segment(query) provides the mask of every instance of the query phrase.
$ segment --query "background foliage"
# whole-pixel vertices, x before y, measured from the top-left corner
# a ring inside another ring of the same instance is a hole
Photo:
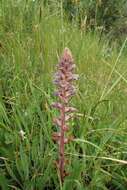
[[[110,34],[110,37],[112,40],[120,38],[119,39],[121,42],[127,33],[127,15],[126,11],[127,7],[127,3],[126,0],[120,0],[122,1],[116,0],[68,0],[69,1],[63,0],[64,1],[57,0],[55,3],[58,5],[62,3],[66,14],[70,21],[77,21],[77,23],[82,30],[98,30],[102,33],[106,33]],[[47,1],[47,3],[52,4],[52,1]]]
[[[124,1],[70,1],[66,1],[12,0],[0,0],[0,15],[0,188],[3,190],[13,189],[20,190],[40,190],[44,189],[81,190],[113,190],[126,190],[127,186],[127,137],[127,115],[127,85],[126,46],[127,40],[125,31],[118,33],[115,38],[118,43],[122,37],[121,44],[117,49],[117,42],[109,45],[109,38],[96,28],[102,26],[103,31],[109,35],[116,34],[121,28],[122,20],[126,22]],[[57,63],[63,49],[66,46],[72,50],[77,67],[77,73],[81,76],[77,85],[77,93],[71,102],[79,111],[74,120],[70,123],[71,127],[70,131],[75,137],[75,141],[66,147],[66,155],[71,163],[67,168],[71,175],[66,179],[62,188],[57,172],[53,164],[57,157],[57,146],[51,141],[51,134],[56,128],[52,123],[52,118],[56,113],[51,109],[50,105],[54,100],[52,78]],[[21,131],[25,131],[25,138],[22,137]],[[83,21],[84,26],[81,27]]]

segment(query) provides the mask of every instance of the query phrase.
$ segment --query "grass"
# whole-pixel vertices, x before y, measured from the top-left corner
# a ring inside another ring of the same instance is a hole
[[[77,189],[82,190],[113,190],[126,190],[127,184],[127,170],[126,166],[127,162],[127,137],[126,139],[127,131],[126,127],[127,123],[126,111],[127,113],[127,100],[126,58],[125,54],[126,46],[126,39],[119,51],[115,46],[109,47],[107,38],[103,37],[101,41],[98,33],[92,32],[87,33],[79,30],[76,23],[70,23],[64,20],[64,14],[60,3],[61,10],[54,5],[53,11],[48,6],[44,8],[43,3],[36,1],[7,1],[2,0],[0,11],[0,109],[0,185],[1,189],[32,190],[52,189],[71,190]],[[62,187],[57,173],[53,164],[57,157],[57,145],[52,142],[51,137],[53,131],[55,127],[52,123],[52,119],[55,114],[50,106],[54,99],[54,87],[52,83],[52,77],[60,55],[63,50],[66,46],[70,48],[73,54],[77,68],[77,72],[80,76],[77,86],[77,95],[73,98],[72,103],[79,111],[72,123],[71,133],[75,135],[75,141],[66,146],[66,155],[69,159],[71,163],[68,168],[70,175],[65,181]],[[22,141],[19,131],[23,129],[26,138]]]

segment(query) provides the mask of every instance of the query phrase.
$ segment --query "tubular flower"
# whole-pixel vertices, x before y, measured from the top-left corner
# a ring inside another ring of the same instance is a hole
[[[53,120],[54,124],[58,126],[59,127],[59,131],[54,133],[53,134],[52,136],[53,140],[57,142],[59,146],[59,160],[56,162],[57,168],[59,172],[60,178],[63,183],[64,179],[64,178],[67,174],[65,170],[65,165],[67,161],[65,160],[64,149],[66,148],[63,146],[73,140],[73,137],[67,137],[65,136],[65,132],[69,130],[69,128],[68,123],[71,118],[73,118],[73,112],[75,112],[77,110],[69,105],[69,101],[73,95],[74,95],[76,90],[74,85],[73,84],[74,80],[76,80],[78,79],[78,75],[73,73],[75,68],[75,65],[73,60],[72,55],[69,49],[67,48],[65,48],[62,56],[57,67],[57,71],[55,74],[54,78],[54,82],[57,87],[57,91],[55,93],[59,100],[59,102],[54,102],[52,105],[52,107],[58,109],[60,113],[60,115],[58,118],[54,118]]]

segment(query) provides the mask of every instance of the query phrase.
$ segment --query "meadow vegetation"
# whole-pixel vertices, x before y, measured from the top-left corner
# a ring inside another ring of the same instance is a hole
[[[127,61],[126,57],[127,47],[127,40],[125,30],[124,35],[120,36],[119,44],[116,36],[114,42],[109,41],[109,34],[112,34],[111,27],[106,27],[105,34],[96,28],[89,27],[90,19],[86,28],[80,27],[81,22],[79,13],[75,18],[70,18],[68,15],[66,1],[12,0],[1,0],[0,3],[0,189],[5,190],[55,190],[126,190],[127,188],[127,71]],[[62,185],[54,164],[54,160],[58,157],[58,147],[52,140],[52,132],[57,129],[53,124],[52,119],[57,112],[52,109],[51,105],[56,99],[54,94],[53,76],[56,70],[56,65],[62,52],[65,47],[71,49],[76,65],[76,71],[79,75],[79,79],[77,83],[77,92],[71,103],[78,111],[71,123],[71,127],[69,133],[74,135],[75,140],[66,146],[65,155],[71,161],[67,169],[71,175],[66,177],[63,186]],[[97,22],[103,23],[101,19]]]

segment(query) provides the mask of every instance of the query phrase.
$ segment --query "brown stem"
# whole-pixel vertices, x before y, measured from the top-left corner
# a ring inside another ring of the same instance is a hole
[[[60,175],[61,181],[63,184],[64,178],[64,167],[65,163],[64,152],[64,133],[65,119],[65,106],[64,103],[61,111],[61,122],[62,120],[61,125],[61,133],[60,138],[59,151],[60,155],[59,153],[59,165]]]

